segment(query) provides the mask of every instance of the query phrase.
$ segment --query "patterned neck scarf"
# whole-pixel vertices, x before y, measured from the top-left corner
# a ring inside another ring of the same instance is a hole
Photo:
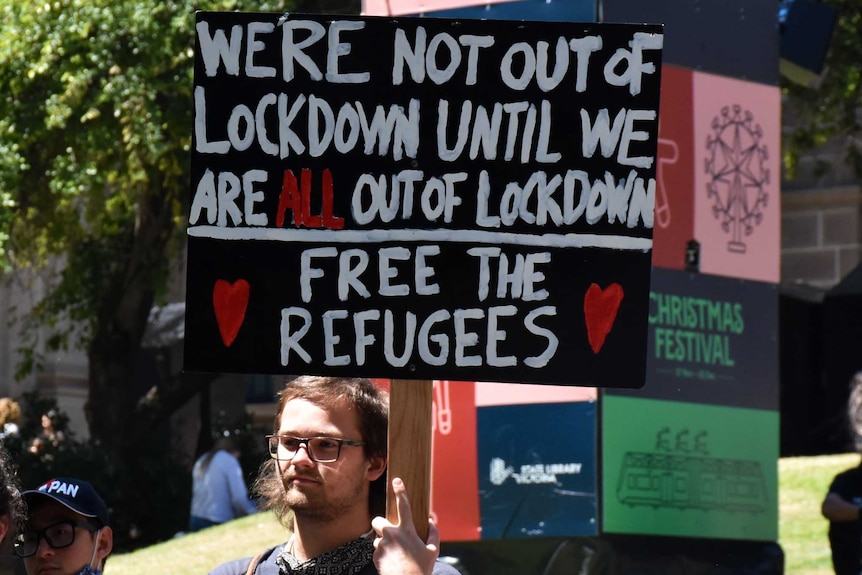
[[[291,552],[292,548],[291,544],[286,545],[276,559],[280,575],[354,575],[360,572],[371,563],[374,550],[372,539],[361,537],[350,541],[331,551],[301,563]]]

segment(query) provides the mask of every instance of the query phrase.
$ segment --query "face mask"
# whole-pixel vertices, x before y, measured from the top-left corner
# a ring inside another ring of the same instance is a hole
[[[95,535],[95,539],[94,548],[90,563],[82,568],[76,575],[101,575],[102,571],[93,567],[93,563],[96,558],[96,554],[98,547],[99,539],[101,532],[100,528]]]

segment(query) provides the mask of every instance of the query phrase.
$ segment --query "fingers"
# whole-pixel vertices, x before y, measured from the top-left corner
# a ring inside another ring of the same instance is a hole
[[[417,537],[417,532],[414,523],[407,490],[402,479],[397,477],[392,479],[392,493],[395,499],[395,509],[396,515],[394,522],[385,517],[379,516],[373,518],[371,525],[377,536],[374,541],[374,546],[376,550],[383,539],[387,537],[386,533],[401,532],[402,536]],[[427,539],[423,542],[428,550],[434,551],[439,550],[440,534],[432,518],[428,517],[429,525]]]
[[[438,550],[440,542],[440,534],[433,520],[429,518],[429,522],[428,535],[426,543],[426,547],[430,550]]]
[[[406,488],[401,478],[394,478],[392,481],[393,492],[396,498],[397,520],[397,524],[401,526],[413,526],[413,520]]]
[[[381,516],[377,516],[372,519],[371,525],[377,535],[381,536],[384,528],[392,525],[385,517]]]

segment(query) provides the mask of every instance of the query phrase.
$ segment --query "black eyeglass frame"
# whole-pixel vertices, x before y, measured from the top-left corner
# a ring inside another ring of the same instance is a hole
[[[318,436],[305,438],[287,435],[273,434],[265,436],[267,440],[270,457],[278,461],[282,461],[278,457],[278,448],[282,446],[282,439],[290,439],[298,442],[297,448],[289,458],[283,461],[290,461],[295,457],[301,447],[304,445],[310,459],[318,463],[332,463],[338,461],[343,446],[354,447],[364,446],[366,442],[326,436]],[[328,440],[335,442],[338,446],[335,457],[331,459],[321,459],[315,456],[309,442],[318,439]]]
[[[93,533],[102,528],[91,521],[85,521],[69,520],[56,522],[41,529],[33,529],[24,531],[16,536],[13,543],[13,547],[15,555],[21,558],[31,557],[37,553],[41,541],[43,538],[50,548],[55,549],[63,549],[69,547],[74,544],[76,538],[75,531],[79,527]],[[59,525],[68,525],[72,527],[70,542],[56,546],[48,535],[48,531]],[[36,534],[35,544],[31,552],[27,553],[23,553],[22,548],[26,542],[20,539],[29,534]]]

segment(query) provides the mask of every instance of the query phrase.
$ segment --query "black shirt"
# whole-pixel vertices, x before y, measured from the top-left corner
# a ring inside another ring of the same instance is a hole
[[[832,553],[833,565],[836,575],[860,575],[862,571],[862,521],[843,521],[841,522],[830,522],[829,536]],[[829,489],[829,493],[835,493],[843,499],[862,508],[862,465],[837,474]]]

